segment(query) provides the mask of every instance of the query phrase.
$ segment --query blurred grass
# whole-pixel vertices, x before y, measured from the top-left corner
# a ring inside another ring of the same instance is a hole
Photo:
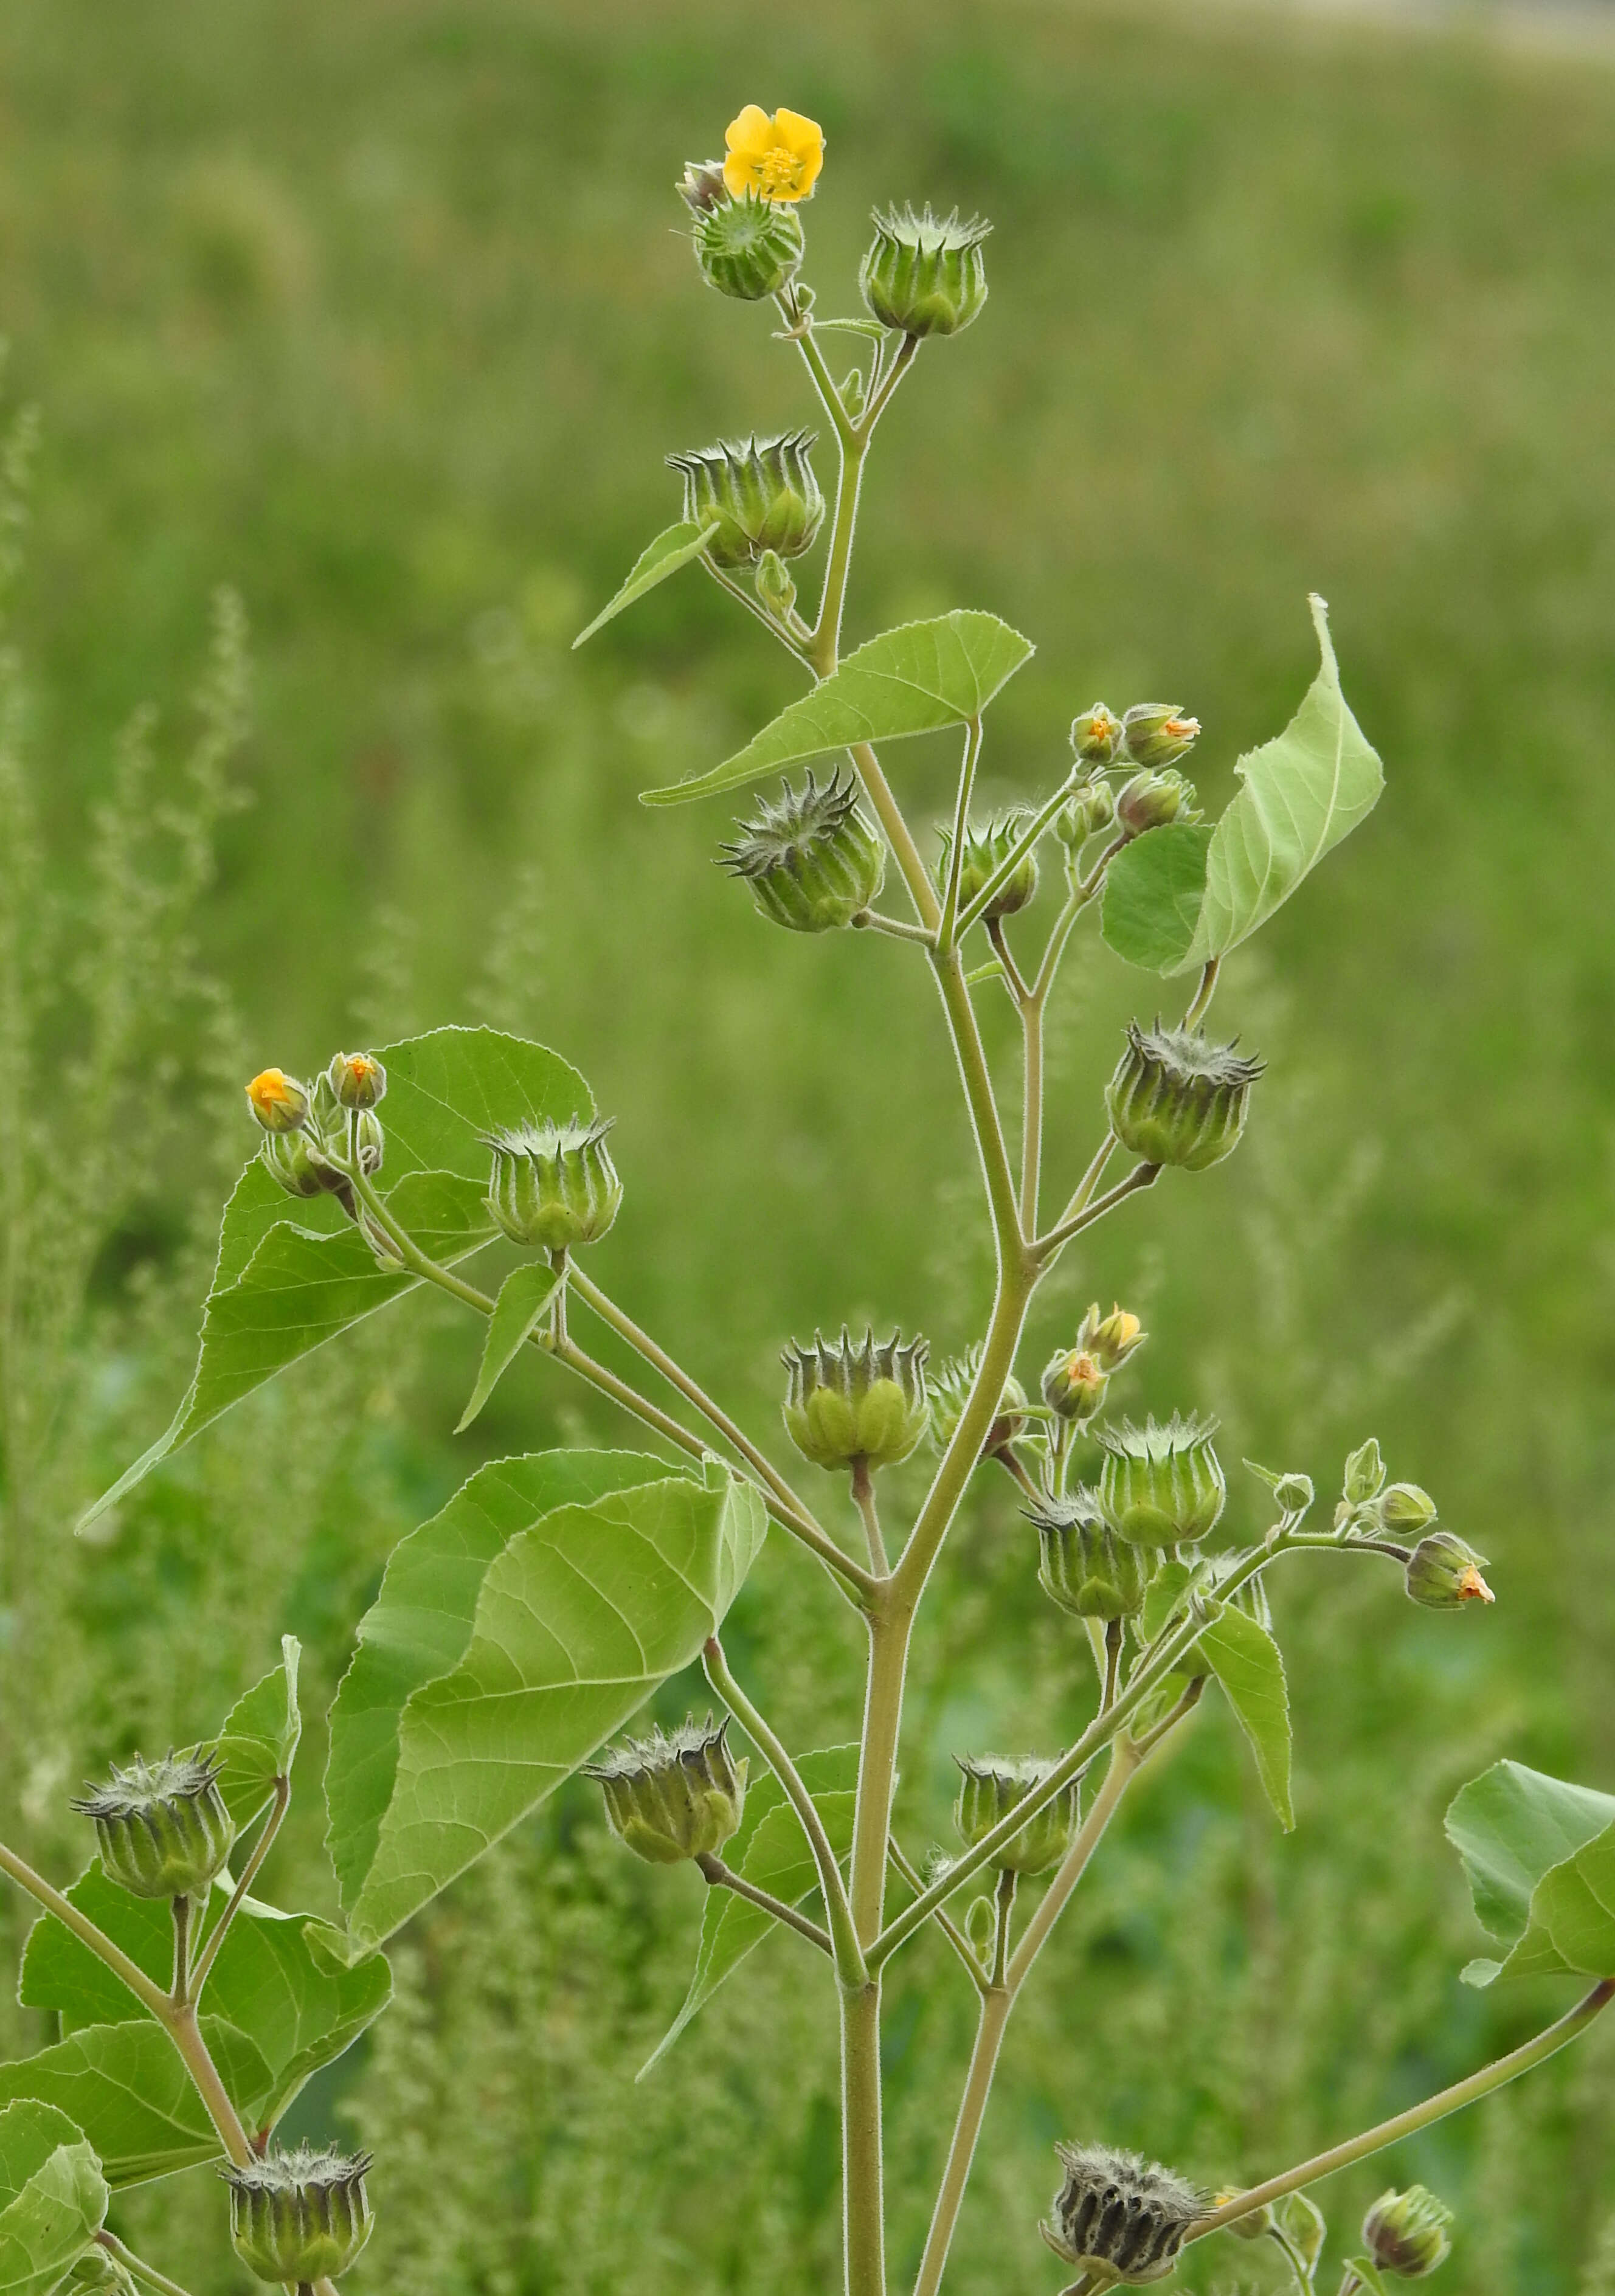
[[[45,425],[23,645],[53,857],[48,890],[71,914],[114,734],[137,702],[193,684],[209,597],[239,587],[254,628],[253,808],[229,824],[199,929],[250,1066],[309,1067],[345,1038],[484,1016],[530,1030],[575,1060],[616,1113],[629,1210],[600,1256],[602,1280],[767,1427],[787,1332],[865,1314],[970,1337],[988,1273],[953,1083],[918,969],[897,948],[771,933],[709,860],[723,808],[646,814],[635,792],[711,761],[793,690],[789,669],[692,576],[572,658],[570,635],[676,507],[666,451],[812,411],[757,314],[696,281],[668,184],[742,100],[791,102],[831,138],[809,218],[821,310],[843,309],[876,198],[979,205],[995,222],[987,315],[970,335],[929,351],[881,435],[851,627],[962,602],[1003,612],[1040,652],[996,710],[988,768],[1027,793],[1056,768],[1076,707],[1182,700],[1205,720],[1201,784],[1218,803],[1240,749],[1275,730],[1311,676],[1308,587],[1329,597],[1349,693],[1386,759],[1380,812],[1230,969],[1218,1013],[1270,1057],[1240,1158],[1147,1201],[1062,1282],[1024,1367],[1091,1290],[1146,1306],[1154,1337],[1127,1398],[1217,1406],[1229,1449],[1307,1467],[1321,1486],[1369,1424],[1493,1559],[1503,1601],[1482,1623],[1415,1618],[1390,1587],[1299,1580],[1279,1595],[1292,1657],[1303,1827],[1275,1842],[1220,1717],[1136,1813],[1013,2045],[956,2285],[1041,2284],[1032,2225],[1059,2135],[1103,2129],[1211,2176],[1270,2166],[1521,2036],[1539,2005],[1459,1995],[1472,1932],[1438,1823],[1446,1795],[1504,1751],[1548,1767],[1615,1780],[1611,1013],[1615,69],[1365,31],[1093,6],[832,4],[804,18],[495,0],[16,1],[0,22],[0,323]],[[530,1830],[409,1944],[410,2008],[359,2092],[366,2126],[420,2172],[386,2182],[372,2284],[424,2290],[618,2287],[698,2269],[729,2287],[823,2284],[835,2218],[827,2058],[775,2062],[813,2012],[780,1964],[738,1981],[710,2038],[630,2100],[626,2071],[682,1991],[693,1912],[600,1851],[586,1800]],[[71,1505],[155,1431],[183,1377],[189,1213],[179,1180],[217,1193],[216,1170],[174,1149],[100,1254],[91,1405],[58,1430],[49,1633],[30,1654],[62,1761],[99,1759],[107,1732],[185,1734],[296,1625],[327,1690],[389,1541],[476,1457],[606,1422],[545,1381],[514,1374],[479,1426],[481,1450],[441,1439],[469,1378],[473,1336],[431,1318],[414,1350],[380,1337],[205,1445],[128,1510],[117,1546],[93,1557],[61,1549]],[[1399,2164],[1446,2180],[1466,2210],[1445,2285],[1488,2296],[1566,2290],[1614,2207],[1606,2045]],[[947,1757],[983,1739],[1052,1744],[1075,1712],[1078,1677],[1037,1601],[1007,1490],[987,1488],[962,1535],[915,1690],[906,1820],[918,1843],[945,1829]],[[736,1628],[737,1644],[797,1737],[843,1735],[840,1626],[774,1556]],[[923,2231],[923,2182],[963,2038],[941,1961],[893,2017],[899,2256]],[[1085,1160],[1119,1025],[1155,988],[1083,945],[1058,1019],[1057,1168]],[[292,1447],[296,1521],[260,1510],[269,1443]],[[947,759],[893,758],[922,819]],[[311,1805],[295,1849],[299,1887],[326,1890]],[[182,2242],[207,2189],[142,2205]],[[427,2183],[452,2135],[452,2206]]]

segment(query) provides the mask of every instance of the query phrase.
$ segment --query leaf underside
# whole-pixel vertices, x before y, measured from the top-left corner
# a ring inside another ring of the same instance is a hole
[[[1504,1760],[1460,1791],[1447,1812],[1447,1831],[1463,1862],[1479,1921],[1508,1949],[1504,1959],[1478,1958],[1462,1972],[1467,1983],[1484,1987],[1500,1975],[1578,1974],[1601,1978],[1615,1975],[1615,1799]]]

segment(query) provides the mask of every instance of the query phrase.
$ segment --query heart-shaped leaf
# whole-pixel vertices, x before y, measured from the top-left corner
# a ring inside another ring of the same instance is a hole
[[[29,2100],[11,2103],[0,2111],[0,2288],[9,2296],[46,2296],[89,2246],[104,2222],[110,2194],[94,2153],[80,2128],[66,2115],[50,2104]]]
[[[221,2157],[222,2148],[205,2108],[168,2037],[153,2020],[85,2028],[60,2044],[29,2058],[0,2064],[0,2103],[22,2099],[56,2107],[82,2130],[108,2185],[114,2189],[161,2177]],[[249,2126],[273,2087],[272,2079],[257,2050],[242,2034],[218,2018],[203,2016],[201,2029],[230,2098]]]
[[[1615,1799],[1504,1760],[1461,1790],[1447,1811],[1447,1830],[1464,1865],[1479,1920],[1510,1950],[1504,1960],[1477,1959],[1462,1972],[1466,1982],[1484,1987],[1500,1975],[1578,1974],[1603,1977],[1615,1975]]]

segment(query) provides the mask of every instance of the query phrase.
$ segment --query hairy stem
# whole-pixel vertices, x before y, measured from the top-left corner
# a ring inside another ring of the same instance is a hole
[[[833,1958],[834,1948],[829,1931],[798,1910],[732,1871],[716,1854],[702,1852],[693,1861],[710,1886],[726,1888],[791,1928]]]
[[[1080,1210],[1065,1218],[1031,1247],[1040,1263],[1047,1265],[1074,1235],[1098,1221],[1127,1198],[1152,1185],[1160,1176],[1162,1166],[1143,1162],[1108,1192]]]
[[[254,2158],[253,2148],[202,2037],[193,2003],[181,2005],[165,2004],[164,2023],[215,2128],[226,2155],[234,2166],[245,2166]]]
[[[987,1981],[976,1955],[963,1934],[943,1908],[938,1908],[932,1917],[979,1991],[985,1990]],[[918,1870],[892,1835],[889,1837],[888,1854],[894,1869],[917,1897],[925,1885]]]
[[[117,2260],[134,2279],[160,2296],[187,2296],[187,2292],[178,2284],[146,2262],[113,2234],[103,2228],[94,2235],[95,2243]]]
[[[883,2161],[880,2044],[881,1997],[879,1977],[866,1977],[861,1984],[841,1987],[841,2056],[844,2283],[847,2296],[884,2296]]]
[[[956,928],[961,883],[969,825],[969,814],[982,740],[982,722],[979,717],[967,721],[964,750],[957,786],[947,873],[937,939],[939,948],[951,949],[960,937]]]
[[[175,2008],[182,2008],[189,1998],[191,1967],[191,1899],[181,1894],[172,1900],[173,1951],[173,1974],[170,1998]]]
[[[854,1461],[851,1471],[851,1487],[853,1498],[859,1510],[865,1531],[871,1570],[883,1579],[889,1574],[889,1565],[881,1531],[873,1480],[866,1457],[860,1456]]]
[[[1004,1986],[997,1983],[984,1992],[977,2030],[947,2156],[914,2286],[914,2296],[934,2296],[939,2285],[970,2175],[1004,2032],[1012,2009],[1013,1997]]]
[[[278,1776],[275,1782],[273,1802],[258,1841],[225,1909],[196,1962],[187,1996],[193,2002],[199,2002],[211,1970],[235,1916],[277,1835],[291,1801],[290,1779]]]
[[[156,2017],[166,2019],[172,2006],[168,1996],[88,1917],[6,1846],[0,1843],[0,1868],[83,1942]]]

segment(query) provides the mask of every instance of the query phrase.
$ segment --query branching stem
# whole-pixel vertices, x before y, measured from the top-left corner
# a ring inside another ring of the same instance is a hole
[[[791,1928],[833,1959],[834,1948],[828,1931],[793,1907],[732,1871],[715,1853],[700,1853],[693,1861],[710,1886],[726,1888]]]

